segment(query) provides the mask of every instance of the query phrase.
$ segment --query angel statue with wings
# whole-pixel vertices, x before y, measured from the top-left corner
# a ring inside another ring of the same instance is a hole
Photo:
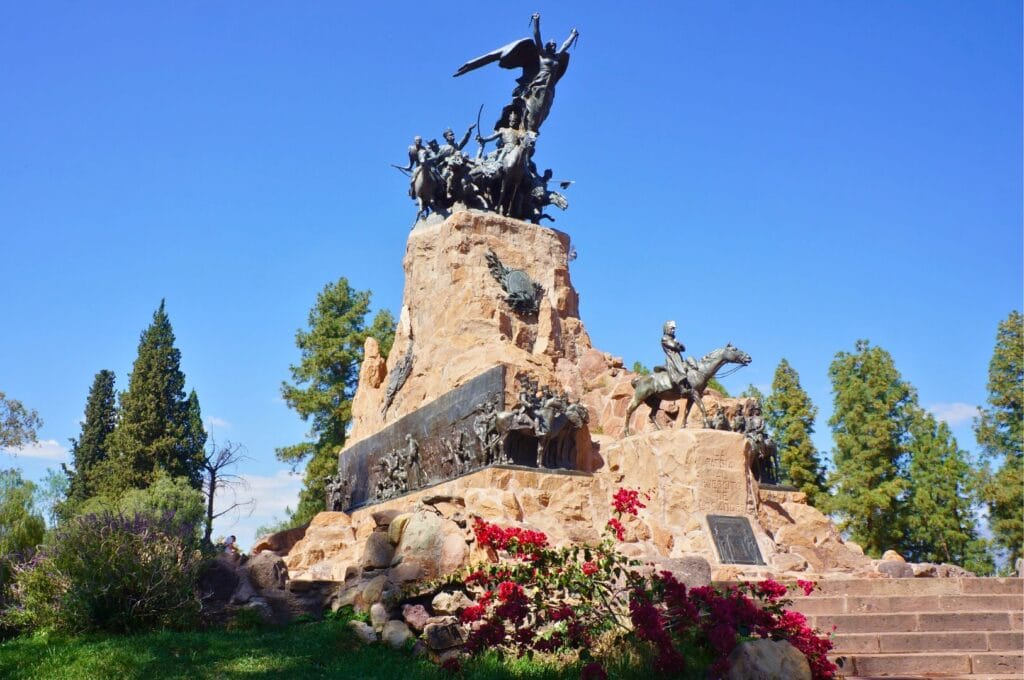
[[[554,41],[542,42],[540,30],[540,13],[534,13],[531,18],[533,38],[524,38],[467,62],[458,69],[454,76],[459,76],[496,61],[502,68],[510,69],[521,68],[522,73],[513,92],[513,102],[502,112],[502,120],[506,119],[510,109],[515,110],[525,130],[537,132],[549,113],[554,97],[556,85],[567,69],[570,55],[568,51],[578,38],[579,32],[574,28],[559,49]]]

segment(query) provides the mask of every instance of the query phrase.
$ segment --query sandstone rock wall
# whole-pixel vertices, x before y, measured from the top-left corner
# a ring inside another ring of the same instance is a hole
[[[639,516],[626,520],[625,554],[654,564],[697,554],[711,563],[716,578],[734,578],[744,574],[820,572],[834,570],[853,572],[869,564],[866,559],[845,547],[826,517],[800,500],[801,495],[761,491],[745,471],[748,446],[742,435],[711,430],[679,429],[647,433],[620,440],[599,437],[599,467],[593,475],[543,472],[521,469],[491,468],[352,513],[320,513],[285,559],[292,579],[343,580],[350,569],[418,563],[420,576],[434,577],[479,559],[469,525],[473,516],[508,526],[519,525],[545,532],[554,546],[597,542],[611,514],[611,497],[619,487],[637,488],[649,495]],[[707,529],[706,514],[750,516],[754,534],[768,567],[761,568],[721,564]],[[380,539],[371,540],[382,522],[390,523],[389,536],[394,551],[381,558]],[[419,517],[408,526],[393,518],[402,516]],[[404,535],[409,526],[417,526],[412,544]]]
[[[351,444],[369,436],[497,364],[507,365],[506,404],[515,403],[518,387],[511,377],[520,372],[581,400],[591,414],[585,449],[592,476],[516,469],[490,468],[351,513],[320,513],[285,556],[292,579],[342,580],[354,572],[380,569],[401,570],[399,580],[437,576],[477,559],[470,523],[473,516],[504,524],[520,524],[545,532],[555,545],[597,541],[609,517],[611,496],[620,487],[637,488],[649,494],[648,508],[627,523],[626,553],[654,563],[700,555],[713,566],[716,579],[771,573],[857,572],[870,566],[861,553],[845,545],[834,526],[799,494],[761,491],[749,473],[749,446],[740,434],[702,429],[696,407],[682,424],[679,403],[663,402],[657,429],[648,422],[649,408],[641,404],[630,421],[634,436],[621,439],[635,375],[617,358],[593,348],[579,316],[578,299],[568,271],[569,237],[560,232],[491,214],[460,212],[441,222],[416,227],[410,235],[404,260],[406,280],[396,342],[386,362],[373,339],[368,340],[353,409]],[[748,516],[767,567],[760,569],[721,564],[711,541],[706,519],[707,513]],[[504,301],[505,293],[488,270],[487,251],[494,251],[505,267],[525,270],[544,290],[536,317],[519,317]],[[411,346],[415,362],[385,417],[381,409],[390,376]],[[722,410],[731,415],[744,404],[709,390],[704,399],[710,415]],[[651,342],[657,342],[658,329],[650,329]]]

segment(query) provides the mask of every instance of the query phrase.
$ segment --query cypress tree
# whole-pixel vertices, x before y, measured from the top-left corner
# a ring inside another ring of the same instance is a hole
[[[301,353],[300,363],[289,368],[294,383],[282,382],[281,393],[287,404],[297,412],[304,421],[311,421],[309,440],[276,450],[278,459],[297,466],[308,459],[298,505],[290,518],[293,525],[305,523],[325,507],[325,477],[337,473],[337,456],[345,441],[345,432],[351,419],[351,402],[355,390],[366,337],[371,334],[378,339],[383,356],[393,343],[395,323],[389,311],[378,312],[369,330],[365,324],[370,302],[370,292],[354,290],[344,277],[320,291],[308,317],[308,330],[297,330],[296,343]]]
[[[765,403],[765,420],[779,449],[781,481],[797,488],[806,494],[810,503],[815,506],[826,490],[824,470],[811,437],[814,432],[814,424],[818,410],[800,384],[800,377],[784,357],[778,365],[773,376],[772,390]]]
[[[97,465],[108,459],[108,438],[114,431],[117,421],[115,382],[115,376],[112,371],[104,369],[97,373],[88,394],[85,410],[85,417],[79,437],[71,440],[71,451],[73,470],[63,466],[69,480],[67,503],[61,510],[62,516],[76,505],[97,493],[94,475]]]
[[[959,564],[976,573],[991,573],[993,566],[985,541],[979,538],[975,524],[971,492],[973,473],[965,452],[960,449],[947,424],[939,422],[929,413],[915,407],[912,411],[908,448],[910,453],[909,474],[910,485],[905,518],[907,529],[906,539],[901,551],[909,560],[921,562],[939,562]]]
[[[203,425],[200,406],[197,394],[194,389],[190,391],[186,406],[186,423],[185,434],[179,454],[179,458],[186,463],[186,467],[189,471],[188,479],[193,486],[200,488],[202,484],[203,470],[205,458],[205,447],[208,436]]]
[[[987,407],[979,410],[979,415],[974,424],[976,438],[987,464],[999,466],[996,472],[987,474],[983,492],[989,512],[989,524],[996,544],[1009,552],[1011,565],[1023,554],[1024,546],[1024,418],[1024,319],[1019,311],[1013,311],[998,327],[996,343],[989,366]]]
[[[118,424],[110,439],[109,452],[117,457],[117,464],[108,468],[118,478],[105,480],[104,486],[108,493],[117,493],[132,488],[145,488],[153,481],[158,470],[162,469],[173,477],[186,477],[197,489],[201,481],[201,463],[191,453],[195,432],[190,433],[189,402],[184,393],[185,378],[180,368],[180,352],[174,345],[175,337],[162,299],[150,326],[141,333],[137,356],[130,375],[128,389],[120,395],[120,416]]]
[[[899,547],[903,539],[903,505],[908,486],[906,441],[908,428],[908,406],[913,403],[915,395],[911,387],[903,381],[889,353],[878,347],[871,347],[867,340],[857,340],[854,353],[838,352],[829,368],[834,398],[834,410],[829,422],[833,432],[834,447],[833,458],[835,469],[830,481],[835,494],[823,498],[827,510],[837,515],[841,527],[871,555],[878,556],[887,549]]]

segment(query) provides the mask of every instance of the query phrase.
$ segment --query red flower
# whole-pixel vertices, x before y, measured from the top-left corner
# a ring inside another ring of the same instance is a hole
[[[594,561],[583,562],[581,568],[582,571],[585,575],[590,576],[598,572],[598,566]]]
[[[623,541],[625,537],[625,529],[619,520],[615,518],[608,519],[607,527],[611,529],[618,540]]]
[[[608,674],[600,663],[596,662],[592,662],[583,667],[581,673],[580,680],[608,680]]]
[[[798,579],[797,584],[804,592],[805,596],[809,596],[816,587],[816,582],[812,581],[802,580]]]
[[[767,600],[772,601],[783,597],[787,594],[788,590],[785,586],[771,579],[767,579],[760,582],[757,586],[758,593]]]
[[[484,605],[478,604],[467,607],[463,610],[461,616],[462,623],[470,623],[481,619],[485,610]]]
[[[647,507],[639,499],[639,491],[625,488],[620,488],[613,496],[613,507],[616,513],[621,514],[625,514],[638,515],[638,509]]]

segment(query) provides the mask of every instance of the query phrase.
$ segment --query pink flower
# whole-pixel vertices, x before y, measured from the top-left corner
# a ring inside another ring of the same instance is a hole
[[[625,514],[638,515],[638,509],[647,507],[639,499],[639,491],[625,488],[620,488],[613,496],[613,507],[616,513],[621,514]]]
[[[801,580],[797,579],[797,584],[804,592],[805,596],[809,596],[814,589],[815,589],[817,584],[813,581]]]
[[[598,572],[598,566],[594,561],[583,562],[581,568],[582,571],[585,575],[590,576]]]

